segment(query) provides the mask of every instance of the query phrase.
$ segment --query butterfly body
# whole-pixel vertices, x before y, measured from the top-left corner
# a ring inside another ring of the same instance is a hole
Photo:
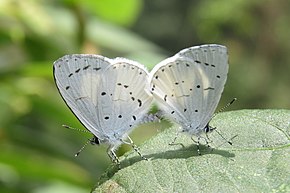
[[[154,97],[157,104],[165,114],[170,119],[178,123],[182,128],[181,132],[185,132],[191,135],[199,136],[207,131],[212,130],[208,124],[218,104],[220,98],[227,78],[228,68],[228,59],[226,47],[214,44],[198,46],[185,49],[173,56],[161,62],[154,67],[150,74],[150,90]]]
[[[77,54],[65,56],[54,62],[54,78],[58,89],[63,99],[67,105],[79,120],[95,137],[93,141],[99,143],[105,143],[109,144],[109,148],[108,152],[111,157],[115,157],[114,150],[128,139],[131,141],[128,135],[138,124],[142,119],[149,109],[152,101],[152,96],[148,90],[149,76],[147,71],[144,66],[136,62],[127,59],[121,58],[110,59],[102,56],[96,55]]]
[[[133,61],[123,58],[110,59],[102,56],[81,54],[69,55],[63,57],[57,60],[54,64],[54,78],[58,89],[63,99],[67,105],[79,120],[95,137],[89,141],[93,144],[98,144],[105,143],[109,144],[108,153],[112,160],[119,161],[114,151],[123,143],[129,144],[141,155],[136,147],[128,135],[138,124],[146,120],[145,114],[149,111],[153,97],[164,115],[181,126],[181,131],[193,136],[199,137],[204,133],[211,132],[214,128],[210,127],[209,123],[218,104],[227,78],[228,68],[228,56],[226,47],[221,45],[211,44],[208,45],[196,46],[185,49],[173,56],[157,64],[149,74],[143,65]]]

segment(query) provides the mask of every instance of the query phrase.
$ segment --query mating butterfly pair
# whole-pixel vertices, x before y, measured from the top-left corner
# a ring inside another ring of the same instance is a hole
[[[154,100],[165,116],[181,125],[182,132],[186,132],[190,135],[200,136],[201,134],[210,130],[209,123],[220,99],[227,78],[228,68],[228,56],[226,47],[221,45],[212,44],[208,45],[194,46],[183,50],[172,57],[166,59],[155,66],[149,74],[144,66],[136,62],[123,58],[110,59],[102,56],[81,54],[71,55],[67,55],[54,62],[54,76],[57,87],[63,99],[71,110],[79,120],[95,137],[90,141],[97,144],[102,143],[109,143],[108,154],[113,161],[119,162],[115,150],[123,143],[131,145],[141,155],[131,139],[128,135],[144,118],[149,110],[153,101]]]

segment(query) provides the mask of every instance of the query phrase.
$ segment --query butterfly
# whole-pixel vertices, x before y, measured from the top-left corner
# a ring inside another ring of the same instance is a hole
[[[157,64],[152,70],[150,74],[150,90],[158,106],[169,119],[174,121],[181,126],[181,132],[187,133],[191,136],[201,137],[201,133],[206,133],[215,129],[209,126],[209,121],[211,120],[219,101],[226,82],[228,70],[228,58],[227,49],[225,46],[213,44],[208,45],[194,46],[183,50],[171,57]]]
[[[144,66],[136,62],[123,58],[110,59],[99,55],[78,54],[66,55],[54,62],[53,69],[55,82],[60,94],[67,105],[73,113],[88,131],[89,131],[95,136],[89,141],[93,144],[98,144],[105,143],[109,145],[107,152],[112,161],[119,163],[119,160],[115,152],[118,147],[123,143],[131,145],[135,149],[139,155],[145,159],[140,153],[138,149],[129,136],[129,134],[142,120],[150,108],[151,104],[153,98],[148,90],[149,80],[149,74]]]

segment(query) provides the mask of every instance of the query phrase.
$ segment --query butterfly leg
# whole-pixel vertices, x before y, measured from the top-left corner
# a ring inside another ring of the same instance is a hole
[[[181,143],[176,143],[176,141],[180,133],[180,131],[176,132],[176,134],[172,142],[169,143],[169,145],[181,145],[184,149],[184,145]]]
[[[127,142],[123,140],[121,141],[124,143],[128,145],[131,145],[135,152],[137,152],[140,157],[145,160],[148,161],[148,159],[142,155],[140,151],[139,152],[139,147],[138,146],[134,144],[133,140],[128,136],[127,139],[128,137],[129,142]]]
[[[119,159],[116,154],[114,150],[115,150],[115,148],[110,146],[107,150],[107,153],[110,158],[112,161],[112,162],[117,164],[120,169],[120,163]]]
[[[208,148],[212,151],[215,149],[211,146],[210,147],[210,143],[213,141],[209,139],[207,135],[206,136],[205,141]]]
[[[205,140],[207,145],[213,141],[208,137],[208,133],[205,133],[205,137],[206,135]]]
[[[180,132],[177,132],[172,142],[169,143],[169,145],[175,145],[175,143],[178,137],[179,133]]]
[[[212,141],[208,136],[208,133],[205,133],[205,137],[206,135],[205,139],[204,137],[207,147],[212,151],[215,149],[209,145]],[[215,129],[215,128],[214,127],[214,129]]]
[[[200,150],[200,137],[197,138],[197,142],[193,137],[194,136],[191,136],[191,140],[195,143],[197,144],[197,151],[198,155],[201,155]]]
[[[191,138],[193,142],[195,142],[197,145],[197,149],[198,155],[201,155],[200,150],[200,145],[201,143],[200,142],[201,138],[204,139],[206,145],[210,150],[211,148],[211,152],[212,151],[215,149],[213,148],[209,145],[211,141],[206,135],[206,137],[198,136],[197,141],[193,139],[193,135]]]

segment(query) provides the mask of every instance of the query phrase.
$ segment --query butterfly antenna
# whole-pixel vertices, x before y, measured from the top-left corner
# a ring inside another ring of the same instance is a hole
[[[233,136],[230,140],[227,140],[221,133],[216,130],[214,131],[217,133],[219,133],[217,134],[229,144],[232,145],[232,142],[231,142],[234,138],[238,136],[238,135]]]
[[[212,119],[218,114],[222,112],[231,105],[237,100],[237,98],[233,98],[232,101],[231,101],[225,105],[225,106],[220,109],[215,113],[213,115],[211,118]],[[226,139],[222,134],[218,132],[216,128],[211,129],[213,130],[217,133],[218,133],[219,136],[225,141],[229,144],[232,145],[232,144],[231,140],[235,138],[236,137],[238,136],[236,135],[229,140]]]
[[[76,158],[84,149],[89,143],[92,143],[92,139],[89,139],[80,149],[75,155]]]
[[[69,129],[81,132],[90,133],[92,133],[86,130],[75,128],[71,127],[67,125],[62,125],[63,127]]]
[[[238,98],[233,98],[233,100],[225,105],[225,106],[220,109],[215,113],[213,115],[211,118],[212,119],[219,113],[223,112],[224,110],[234,103],[237,99]]]
[[[94,139],[96,138],[91,138],[93,139],[89,139],[80,149],[75,155],[76,158],[84,149],[89,143],[94,144],[96,143]],[[87,133],[91,133],[90,131],[76,128],[68,126],[69,125],[62,125],[63,127],[68,129],[77,131]]]

